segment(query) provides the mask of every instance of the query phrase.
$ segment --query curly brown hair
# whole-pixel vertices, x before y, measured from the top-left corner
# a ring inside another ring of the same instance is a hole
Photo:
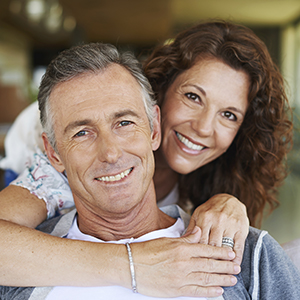
[[[180,73],[190,68],[199,60],[212,58],[220,60],[237,71],[241,70],[247,73],[250,79],[250,85],[248,97],[249,105],[243,122],[234,140],[228,150],[217,159],[187,175],[181,175],[180,184],[180,191],[181,197],[189,197],[195,208],[217,193],[228,193],[240,199],[247,207],[250,224],[260,227],[266,205],[270,212],[280,204],[276,198],[277,189],[282,183],[287,174],[286,155],[292,146],[292,114],[284,88],[284,81],[278,69],[274,63],[265,45],[249,28],[223,21],[213,21],[196,25],[178,34],[172,42],[156,47],[144,64],[145,73],[151,84],[160,106],[168,88]]]

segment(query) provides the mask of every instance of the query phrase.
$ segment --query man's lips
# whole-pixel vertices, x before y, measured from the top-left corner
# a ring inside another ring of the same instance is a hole
[[[95,178],[96,180],[106,182],[111,182],[118,181],[122,180],[122,179],[130,174],[133,169],[133,167],[129,169],[118,174],[114,175],[99,177],[100,178]]]
[[[192,142],[188,139],[180,134],[181,133],[176,132],[176,135],[180,142],[184,144],[185,146],[189,148],[189,149],[196,150],[200,151],[206,147],[202,146],[196,144]]]

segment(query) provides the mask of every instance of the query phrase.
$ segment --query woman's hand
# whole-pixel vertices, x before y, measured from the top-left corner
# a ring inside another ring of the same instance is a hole
[[[240,273],[240,266],[232,261],[236,254],[229,248],[215,247],[199,243],[201,236],[201,229],[196,226],[190,234],[180,238],[162,238],[140,243],[131,243],[134,266],[135,266],[137,287],[138,292],[142,294],[157,297],[172,297],[187,296],[194,297],[219,297],[223,292],[222,286],[234,286],[238,280],[232,275]],[[129,266],[127,270],[129,276]]]
[[[235,263],[241,264],[244,249],[244,245],[249,229],[249,221],[248,219],[245,205],[233,196],[226,194],[217,194],[201,205],[195,210],[191,218],[191,220],[187,230],[187,233],[191,232],[195,225],[199,226],[203,232],[199,243],[222,247],[222,237],[231,237],[234,241],[234,250],[236,254]]]

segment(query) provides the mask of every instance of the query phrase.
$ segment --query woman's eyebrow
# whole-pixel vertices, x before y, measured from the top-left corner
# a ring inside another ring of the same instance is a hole
[[[240,113],[242,116],[245,116],[245,112],[244,112],[240,109],[236,107],[227,107],[227,109]]]
[[[187,84],[183,86],[191,86],[195,88],[201,92],[205,97],[206,95],[206,94],[205,90],[201,87],[195,84]],[[243,116],[245,116],[245,112],[244,112],[240,109],[236,107],[227,107],[227,109],[229,109],[239,113]]]
[[[205,97],[206,95],[206,94],[205,90],[201,87],[195,84],[186,84],[182,86],[187,87],[189,87],[190,86],[195,88],[201,92]]]

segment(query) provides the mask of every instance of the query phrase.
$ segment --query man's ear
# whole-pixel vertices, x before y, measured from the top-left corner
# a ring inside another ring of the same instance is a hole
[[[62,173],[65,169],[65,168],[60,158],[60,157],[53,148],[50,143],[46,134],[44,133],[42,133],[42,137],[45,151],[49,160],[51,164],[58,172]]]
[[[152,143],[152,150],[154,151],[158,149],[160,145],[161,139],[161,124],[160,108],[156,104],[153,108],[154,112],[153,125],[153,129],[151,137]]]

